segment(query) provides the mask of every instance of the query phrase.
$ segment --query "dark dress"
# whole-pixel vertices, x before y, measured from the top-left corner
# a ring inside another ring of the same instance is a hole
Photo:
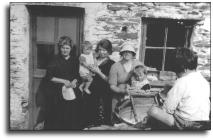
[[[47,69],[47,73],[45,79],[46,83],[45,94],[45,102],[46,100],[45,107],[45,124],[44,128],[47,130],[52,129],[60,130],[81,129],[81,106],[81,94],[77,87],[76,89],[75,87],[74,91],[77,98],[73,100],[69,101],[63,99],[62,92],[62,88],[63,84],[59,83],[54,83],[50,80],[54,77],[65,79],[72,81],[74,79],[79,79],[79,62],[77,58],[73,57],[71,57],[67,60],[65,60],[62,56],[58,55],[51,62],[48,66]]]
[[[112,96],[110,90],[110,88],[108,82],[103,80],[100,76],[96,74],[90,87],[91,94],[90,95],[84,94],[85,106],[85,110],[86,122],[86,126],[93,125],[107,124],[110,125],[111,123],[111,112]],[[112,61],[114,60],[108,59],[105,61],[100,65],[99,64],[99,68],[102,72],[104,74],[109,77],[109,73],[111,66],[116,62]]]

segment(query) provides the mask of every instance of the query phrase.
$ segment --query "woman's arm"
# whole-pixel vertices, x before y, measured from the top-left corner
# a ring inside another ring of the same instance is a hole
[[[175,114],[174,113],[178,106],[181,101],[181,100],[184,96],[186,90],[187,92],[186,87],[186,83],[183,82],[183,81],[180,81],[176,82],[174,86],[171,88],[167,94],[165,101],[163,105],[163,110],[164,108],[167,112],[167,113],[171,114]]]
[[[97,73],[104,81],[108,82],[106,81],[108,81],[108,77],[103,73],[100,71]]]
[[[50,81],[54,82],[55,83],[64,84],[67,88],[72,87],[70,88],[75,88],[77,83],[77,79],[75,79],[72,81],[71,82],[68,80],[55,77],[53,77]]]
[[[126,88],[124,88],[118,87],[118,75],[117,77],[118,73],[116,65],[112,65],[112,66],[109,73],[109,77],[108,81],[109,81],[110,88],[113,92],[123,94],[127,94],[127,92]]]
[[[67,87],[71,87],[71,82],[68,80],[67,80],[60,78],[54,77],[51,79],[49,80],[52,81],[54,83],[58,83],[63,84]]]
[[[65,79],[58,78],[56,77],[51,77],[53,78],[49,80],[55,83],[59,83],[64,84],[66,82]]]
[[[89,69],[93,72],[99,75],[103,80],[107,82],[108,81],[108,77],[97,67],[91,67],[90,65]]]
[[[115,85],[110,85],[110,89],[116,93],[127,94],[127,89],[125,88],[121,88]]]
[[[61,78],[56,77],[56,76],[58,73],[58,68],[60,65],[59,66],[60,62],[59,64],[58,59],[59,59],[56,55],[53,60],[52,58],[52,61],[48,64],[47,68],[47,72],[45,78],[48,81],[50,81],[56,84],[61,84],[67,86],[65,87],[70,87],[75,88],[77,80],[76,81],[76,77],[73,78],[75,78],[71,83],[69,80]],[[77,68],[76,72],[77,73],[73,75],[78,75],[79,64],[73,67]],[[75,63],[78,61],[74,61]]]

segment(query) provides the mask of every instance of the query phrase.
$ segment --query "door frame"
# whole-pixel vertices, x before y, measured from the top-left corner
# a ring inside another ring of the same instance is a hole
[[[36,16],[52,16],[57,17],[55,16],[62,17],[66,17],[77,16],[77,29],[79,29],[79,31],[77,31],[77,40],[76,47],[77,45],[76,52],[77,56],[80,55],[80,49],[81,51],[80,44],[82,41],[83,43],[84,33],[83,35],[84,27],[84,18],[85,10],[84,8],[65,6],[58,6],[38,5],[26,5],[27,8],[29,13],[29,20],[30,18],[29,25],[29,48],[30,46],[29,51],[29,124],[28,126],[29,130],[33,130],[35,119],[36,121],[37,117],[35,113],[36,106],[35,101],[35,95],[33,92],[34,80],[35,68],[36,70],[34,63],[35,55],[34,51],[36,50],[35,47],[36,47],[34,42],[36,41],[35,38],[36,40],[34,33],[36,26],[34,26],[35,24],[35,20]],[[37,79],[38,78],[42,78],[42,75],[38,75]],[[45,72],[41,72],[44,73],[45,75]]]

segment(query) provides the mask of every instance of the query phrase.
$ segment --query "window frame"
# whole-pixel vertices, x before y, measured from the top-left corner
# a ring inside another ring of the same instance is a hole
[[[141,41],[139,55],[139,60],[143,62],[144,64],[145,60],[146,49],[151,49],[155,50],[158,49],[163,50],[162,66],[160,71],[165,71],[166,55],[166,51],[170,49],[176,49],[176,47],[167,46],[168,32],[169,25],[172,25],[177,23],[178,22],[183,22],[183,23],[185,27],[186,32],[185,33],[185,38],[184,47],[191,47],[191,42],[193,34],[194,27],[198,21],[201,21],[197,19],[180,19],[182,20],[174,19],[160,18],[142,17],[141,20]],[[163,47],[152,46],[148,46],[146,45],[147,35],[147,25],[148,27],[151,22],[158,22],[164,25],[165,27],[164,40]]]

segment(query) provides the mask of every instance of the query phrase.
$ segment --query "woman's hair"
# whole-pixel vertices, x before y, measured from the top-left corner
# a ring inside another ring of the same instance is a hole
[[[101,47],[105,49],[106,49],[109,54],[112,54],[112,45],[110,41],[106,39],[103,39],[99,41],[95,50],[95,52],[98,52],[99,51],[99,47]]]
[[[188,48],[177,48],[176,53],[176,57],[175,55],[176,60],[175,61],[176,67],[176,71],[177,73],[184,72],[184,70],[189,69],[189,70],[193,70],[197,68],[198,62],[198,58],[197,53],[192,50]]]
[[[92,49],[93,48],[92,44],[88,41],[84,41],[81,45],[81,51],[82,53],[84,48]]]
[[[60,37],[60,38],[58,42],[59,53],[61,54],[61,47],[65,45],[66,45],[70,46],[71,50],[70,55],[72,53],[73,49],[73,43],[71,38],[67,36],[64,36]]]

